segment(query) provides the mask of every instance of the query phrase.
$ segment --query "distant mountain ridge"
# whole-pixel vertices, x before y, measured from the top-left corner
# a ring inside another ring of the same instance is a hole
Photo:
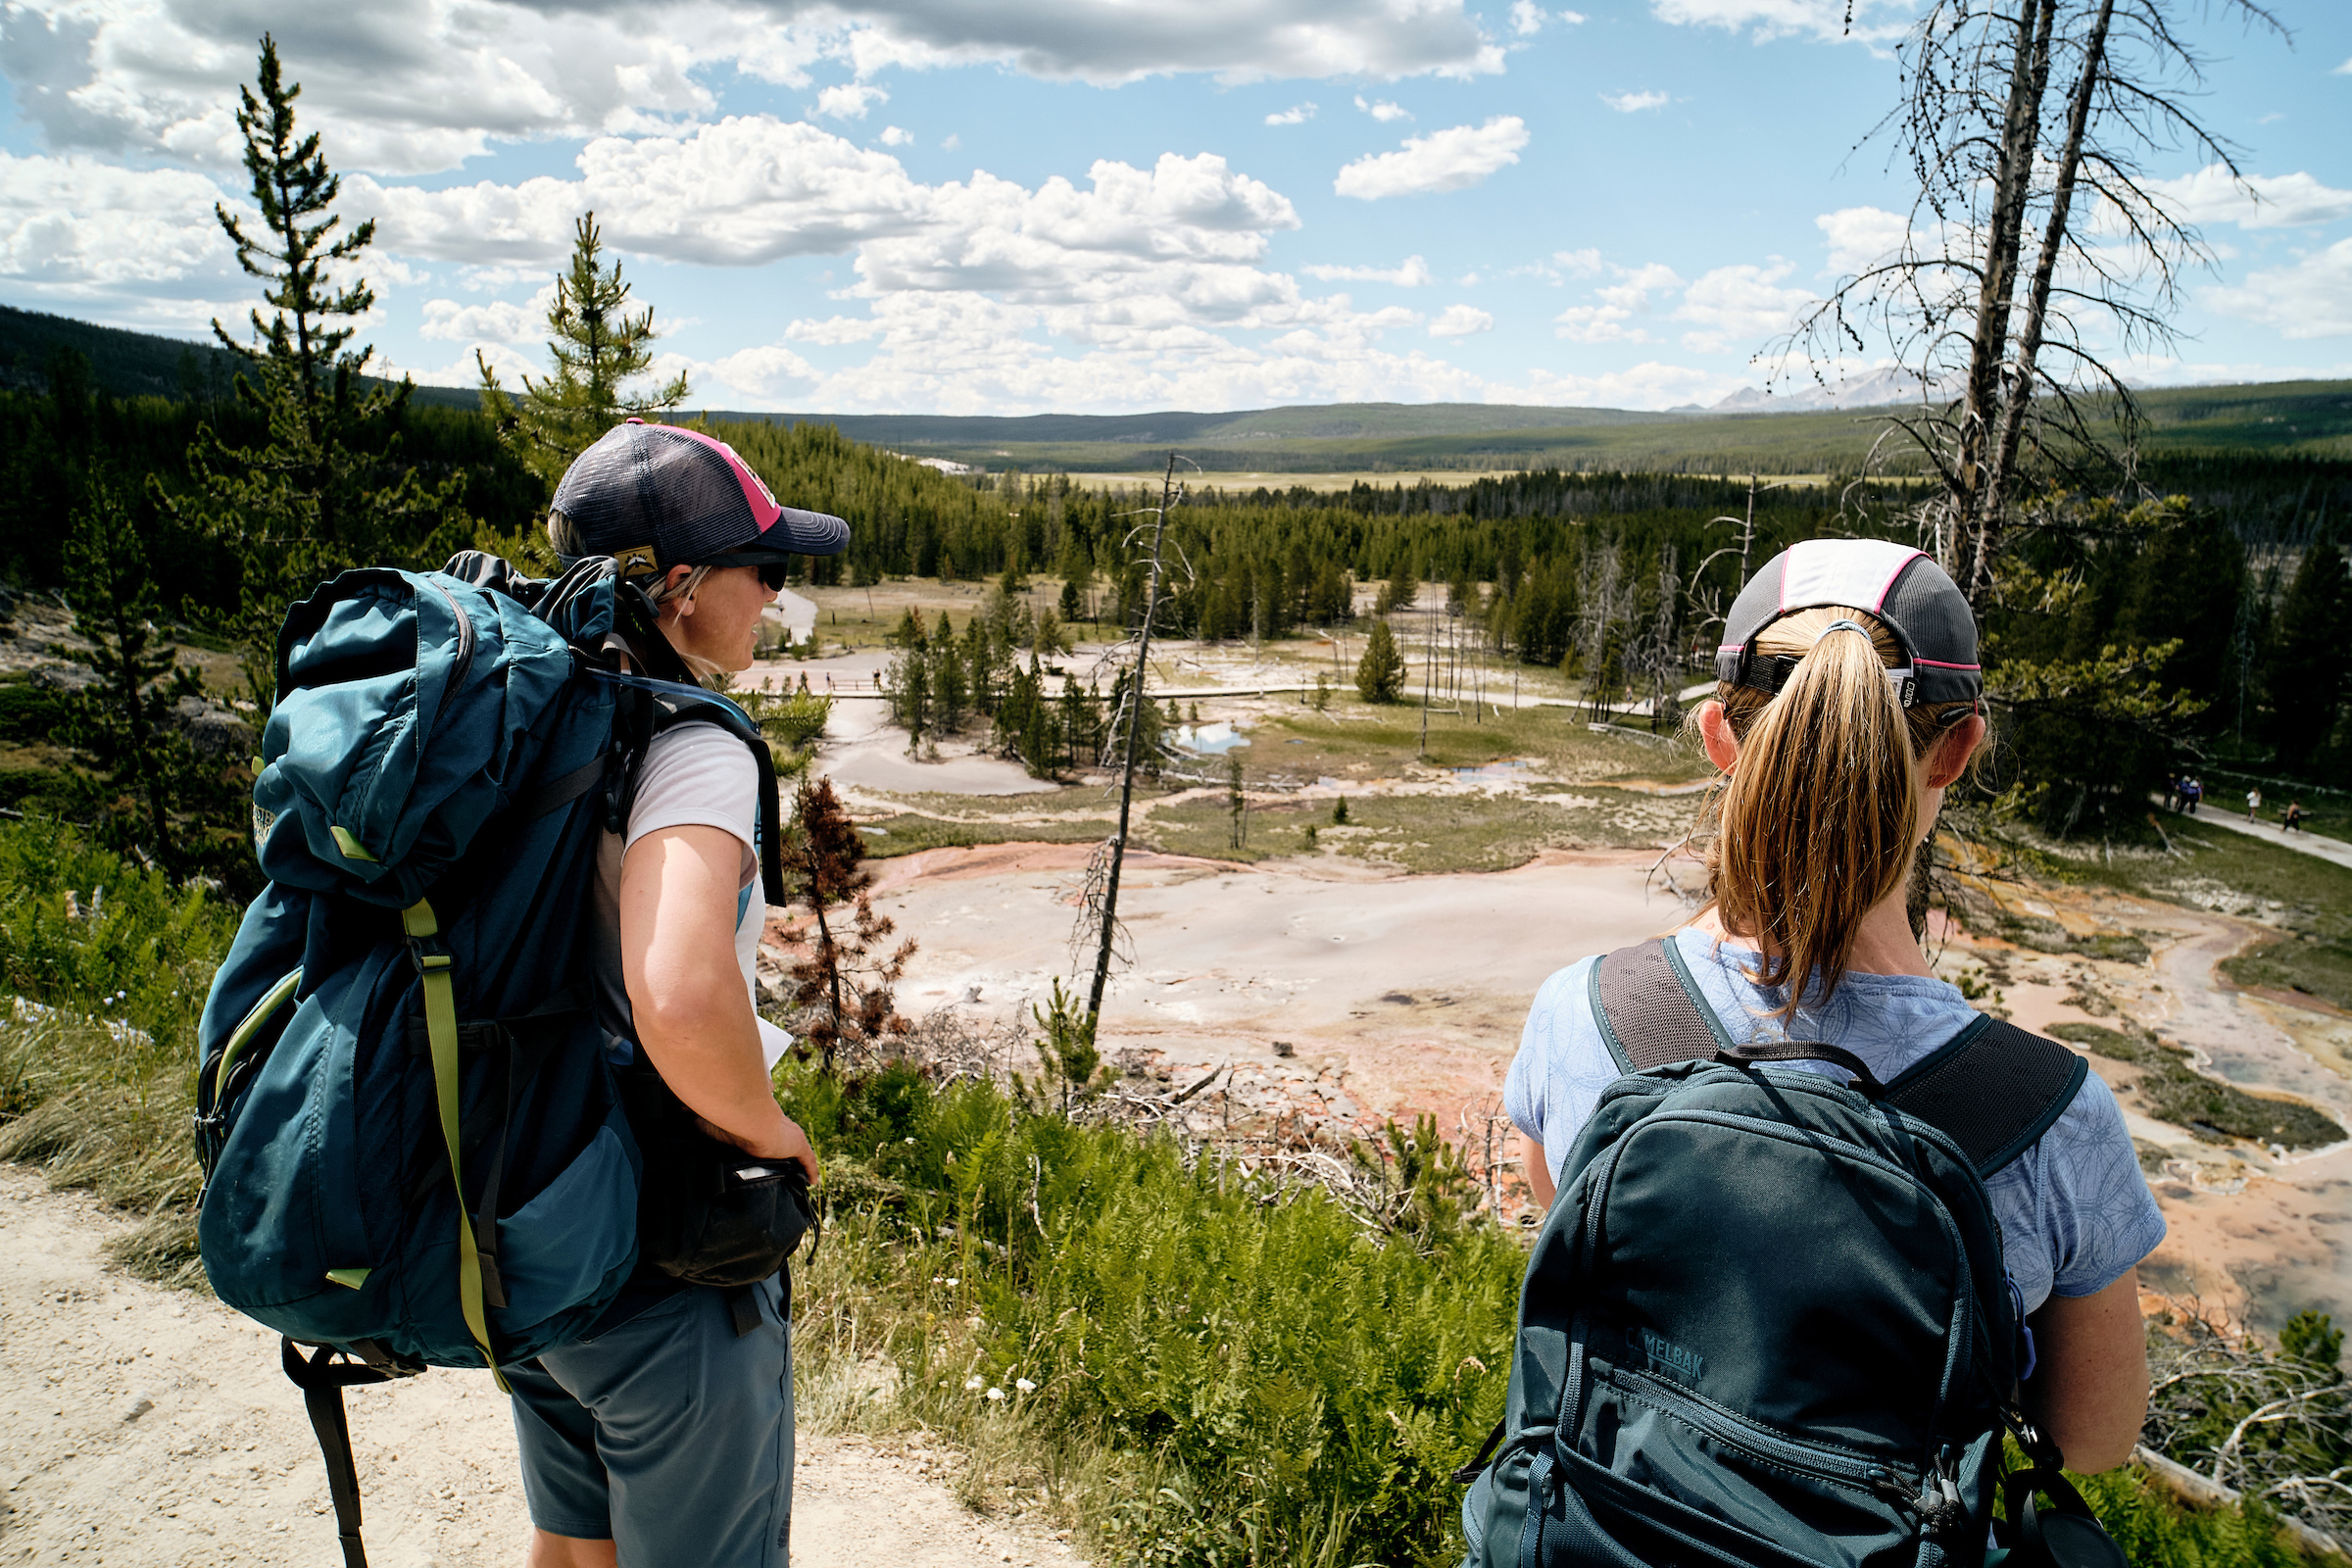
[[[1919,401],[1917,379],[1892,368],[1844,380],[1735,392],[1709,407],[1656,411],[1454,403],[1357,403],[1217,412],[1166,411],[1128,415],[953,416],[698,411],[714,420],[831,424],[851,439],[942,465],[1115,473],[1154,466],[1152,448],[1182,447],[1206,471],[1245,474],[1514,470],[1546,467],[1673,472],[1848,472],[1862,462],[1874,436],[1863,411]],[[2147,390],[2140,397],[2151,446],[2181,450],[2293,451],[2328,460],[2352,459],[2352,381],[2309,381]],[[119,396],[225,397],[240,362],[213,345],[109,327],[0,305],[0,386],[47,390],[46,365],[61,346],[86,354],[98,385]],[[478,409],[474,388],[418,386],[417,403]]]
[[[1859,377],[1789,383],[1777,389],[1742,388],[1709,406],[1708,413],[1742,413],[1812,412],[1915,405],[1924,401],[1922,379],[1915,373],[1890,367]],[[1957,391],[1956,385],[1933,384],[1926,394],[1939,400]]]

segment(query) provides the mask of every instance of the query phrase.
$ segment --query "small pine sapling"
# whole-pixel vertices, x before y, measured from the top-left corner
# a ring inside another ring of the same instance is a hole
[[[894,921],[873,911],[868,894],[873,874],[859,866],[865,853],[857,828],[845,812],[828,779],[803,780],[796,799],[798,844],[795,858],[814,919],[816,938],[808,956],[791,966],[795,1004],[814,1014],[804,1027],[803,1056],[812,1048],[827,1074],[833,1073],[844,1049],[870,1051],[886,1037],[906,1034],[909,1024],[895,1007],[895,988],[917,945],[909,939],[882,956],[882,945],[895,931]],[[849,902],[854,906],[849,932],[837,935],[827,909]]]
[[[1108,1086],[1114,1074],[1102,1062],[1096,1041],[1096,1018],[1082,1010],[1081,999],[1054,979],[1049,1004],[1031,1005],[1031,1014],[1041,1034],[1033,1043],[1039,1057],[1038,1095],[1033,1097],[1018,1072],[1013,1075],[1016,1093],[1033,1111],[1057,1102],[1060,1113],[1065,1116]]]

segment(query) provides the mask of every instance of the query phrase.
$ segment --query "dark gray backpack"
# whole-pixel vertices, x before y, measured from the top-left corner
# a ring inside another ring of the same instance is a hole
[[[1918,1568],[1984,1562],[2005,1426],[2018,1429],[2017,1390],[2032,1361],[1983,1181],[2032,1146],[2072,1102],[2087,1068],[2065,1048],[1986,1016],[1885,1086],[1837,1047],[1790,1043],[1736,1050],[1669,942],[1651,941],[1608,956],[1593,967],[1593,1009],[1624,1076],[1608,1088],[1572,1149],[1526,1274],[1504,1419],[1465,1480],[1492,1454],[1477,1566]],[[2012,1562],[2123,1563],[2030,1428],[2039,1468],[2013,1478]],[[1756,1062],[1824,1060],[1854,1076],[1854,1085]]]

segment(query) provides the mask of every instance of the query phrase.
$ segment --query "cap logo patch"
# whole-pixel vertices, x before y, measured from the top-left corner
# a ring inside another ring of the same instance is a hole
[[[612,551],[612,557],[620,564],[620,573],[624,578],[640,575],[657,574],[660,569],[656,553],[652,546],[642,545]]]

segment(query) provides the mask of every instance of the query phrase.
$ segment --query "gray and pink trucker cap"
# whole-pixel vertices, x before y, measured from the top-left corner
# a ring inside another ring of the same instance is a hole
[[[632,418],[609,430],[574,461],[558,486],[550,507],[569,519],[586,554],[614,556],[625,577],[661,573],[675,565],[762,565],[798,555],[835,555],[849,546],[850,525],[838,516],[780,506],[765,485],[729,445],[700,432]]]
[[[1755,639],[1777,619],[1803,610],[1835,605],[1862,610],[1885,623],[1905,652],[1908,667],[1890,670],[1905,707],[1978,701],[1984,691],[1976,620],[1967,601],[1951,578],[1927,554],[1887,540],[1820,539],[1800,542],[1769,560],[1740,591],[1725,622],[1725,638],[1716,655],[1718,680],[1778,693],[1797,661],[1750,654]]]

